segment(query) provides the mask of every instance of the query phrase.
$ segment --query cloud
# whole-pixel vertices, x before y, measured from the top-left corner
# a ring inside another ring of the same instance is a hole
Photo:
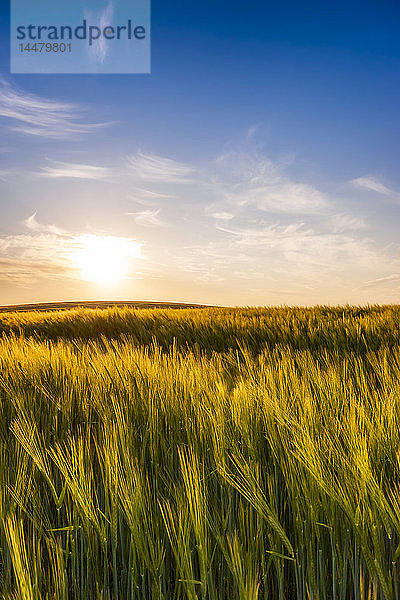
[[[225,212],[212,212],[211,211],[210,216],[217,220],[230,220],[235,217],[233,213]]]
[[[130,251],[135,251],[137,257],[140,252],[140,244],[132,238],[124,237],[87,234],[69,232],[54,225],[47,225],[37,222],[35,213],[24,221],[24,225],[32,233],[27,233],[0,237],[0,280],[22,285],[28,285],[36,281],[46,279],[76,279],[81,280],[80,257],[84,259],[85,255],[96,250],[96,242],[104,252],[108,244],[111,250],[117,246]]]
[[[91,25],[98,26],[103,31],[108,26],[113,26],[114,8],[112,0],[110,0],[103,10],[96,12],[88,10],[85,10],[85,18],[90,21]],[[103,35],[98,39],[93,41],[91,46],[88,47],[89,56],[92,62],[103,64],[109,48],[109,43],[105,39]]]
[[[262,281],[278,290],[284,285],[288,289],[322,289],[328,286],[346,293],[366,279],[379,275],[383,269],[395,269],[397,265],[394,248],[384,247],[373,237],[374,230],[360,213],[343,212],[343,198],[336,199],[311,182],[299,181],[290,175],[291,162],[274,162],[259,152],[227,152],[208,163],[195,167],[163,157],[140,153],[129,159],[130,170],[141,184],[136,186],[131,198],[146,208],[132,213],[137,224],[156,227],[161,206],[168,224],[173,224],[175,233],[168,244],[159,249],[154,239],[147,251],[151,256],[154,271],[173,273],[179,272],[191,274],[196,281]],[[184,187],[177,186],[176,182],[185,183]]]
[[[160,209],[156,210],[145,210],[133,213],[130,212],[126,214],[134,217],[135,222],[140,226],[149,227],[163,227],[167,226],[167,223],[158,217],[159,213],[160,213]]]
[[[225,188],[225,198],[234,205],[245,207],[255,207],[262,211],[270,213],[307,214],[319,213],[327,207],[327,198],[325,194],[315,187],[307,183],[300,182],[290,179],[286,174],[282,165],[275,163],[263,156],[257,155],[228,154],[217,160],[219,168],[223,167],[223,174],[222,183],[227,176],[232,180],[230,185],[222,184]]]
[[[398,273],[394,273],[390,275],[383,277],[368,281],[363,284],[362,288],[366,288],[373,287],[390,285],[395,282],[399,283],[400,285],[400,274]]]
[[[156,211],[161,204],[172,208],[172,213],[176,215],[178,206],[183,219],[201,221],[212,218],[217,221],[226,221],[235,218],[248,218],[249,214],[294,215],[322,215],[329,210],[329,198],[320,190],[311,184],[293,180],[286,173],[287,164],[274,163],[265,156],[257,154],[230,152],[218,157],[213,161],[196,167],[165,157],[139,152],[127,159],[128,171],[134,182],[135,189],[129,197],[137,203]]]
[[[246,227],[237,227],[217,226],[218,235],[211,241],[186,246],[183,251],[168,259],[184,272],[192,273],[195,279],[203,281],[206,273],[209,282],[217,280],[231,283],[243,281],[263,281],[265,291],[277,293],[283,288],[292,289],[292,293],[302,293],[319,294],[328,289],[336,296],[354,291],[358,282],[367,273],[377,273],[392,266],[400,266],[399,260],[387,253],[385,248],[375,248],[372,239],[357,236],[349,232],[335,232],[329,229],[325,232],[300,221],[284,225],[278,222],[262,226],[250,225]]]
[[[361,177],[351,180],[351,184],[355,186],[360,187],[369,191],[378,193],[386,196],[390,196],[394,193],[391,190],[377,179],[371,176],[367,177]]]
[[[388,273],[400,273],[400,256],[395,239],[383,244],[379,223],[369,222],[365,203],[360,203],[353,189],[354,203],[349,189],[347,199],[333,196],[312,181],[300,181],[291,174],[292,163],[274,162],[260,152],[228,152],[215,159],[194,166],[168,157],[140,152],[119,161],[116,168],[80,163],[48,161],[42,170],[42,175],[56,179],[70,177],[90,181],[110,179],[120,187],[114,191],[123,199],[115,208],[120,216],[122,228],[139,226],[145,244],[142,270],[150,277],[189,282],[210,282],[225,290],[229,285],[245,298],[246,289],[264,290],[277,298],[280,290],[314,299],[326,291],[325,300],[344,301],[351,298],[376,298],[374,286],[394,296],[395,278],[385,279]],[[45,264],[51,270],[54,265],[67,277],[76,277],[71,256],[71,248],[79,248],[83,242],[77,233],[65,231],[54,225],[45,225],[32,214],[25,222],[28,234],[21,239],[4,239],[0,259],[9,276],[13,264],[26,274],[30,269],[35,277],[46,277]],[[365,281],[364,295],[360,292]],[[156,229],[169,226],[169,230]]]
[[[130,172],[139,179],[149,182],[168,184],[187,184],[192,182],[195,175],[195,169],[190,166],[171,159],[155,155],[139,152],[135,155],[131,156],[128,160]]]
[[[196,167],[165,157],[140,152],[128,158],[128,171],[138,184],[132,198],[142,201],[164,198],[181,199],[175,184],[184,184],[192,189],[192,193],[185,191],[185,202],[190,203],[191,199],[200,197],[212,202],[204,207],[207,215],[228,215],[234,215],[239,211],[248,207],[253,207],[261,211],[270,213],[307,214],[321,213],[327,206],[327,196],[317,188],[309,184],[292,180],[285,173],[285,165],[274,163],[264,156],[239,153],[227,153],[200,167]],[[143,182],[147,184],[143,190]]]
[[[259,183],[255,182],[248,182],[247,189],[243,189],[236,191],[231,197],[240,201],[242,205],[254,205],[265,212],[280,213],[310,214],[319,211],[326,206],[326,199],[323,194],[313,187],[307,184],[292,182],[282,178],[278,180],[265,180]]]
[[[0,85],[0,117],[9,118],[13,122],[11,129],[20,133],[50,139],[66,140],[78,138],[84,134],[92,133],[108,125],[107,123],[82,123],[82,109],[76,105],[65,103],[31,94],[18,89],[3,81]]]
[[[353,232],[364,229],[368,228],[368,226],[363,218],[352,215],[340,213],[332,215],[331,221],[333,228],[333,233]]]
[[[54,161],[50,161],[50,166],[43,167],[41,170],[40,175],[48,177],[53,177],[74,178],[92,180],[104,180],[111,176],[111,169],[92,165]]]
[[[155,202],[163,201],[167,201],[173,199],[174,195],[159,192],[152,190],[140,188],[135,188],[129,196],[130,199],[137,203],[141,205],[148,206],[153,206]]]
[[[54,225],[46,225],[39,223],[36,219],[36,212],[33,214],[24,221],[24,225],[29,229],[36,232],[47,233],[53,234],[57,236],[62,236],[69,235],[65,231],[61,229]]]
[[[0,255],[0,281],[12,283],[15,285],[26,286],[40,279],[46,278],[57,279],[63,278],[67,275],[61,264],[49,263],[48,261],[42,262],[37,260],[31,261],[24,258],[2,258]],[[27,239],[25,243],[30,243]]]
[[[0,181],[5,182],[9,180],[9,177],[14,175],[15,173],[14,171],[10,170],[0,170]]]
[[[255,124],[251,126],[250,126],[247,131],[246,134],[246,140],[250,140],[254,137],[258,130],[259,130],[260,126],[259,124]]]
[[[63,236],[59,236],[53,233],[38,233],[37,234],[8,236],[0,239],[0,279],[14,282],[18,284],[28,284],[39,279],[46,278],[57,279],[72,276],[72,266],[68,259],[68,242]]]

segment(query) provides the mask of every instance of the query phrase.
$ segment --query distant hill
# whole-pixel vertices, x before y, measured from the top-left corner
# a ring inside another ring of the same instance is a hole
[[[77,301],[75,302],[61,302],[39,303],[0,306],[0,313],[9,312],[45,311],[56,310],[64,310],[78,308],[83,308],[104,309],[110,307],[148,308],[182,309],[189,308],[211,308],[207,305],[183,303],[163,302],[129,301]]]

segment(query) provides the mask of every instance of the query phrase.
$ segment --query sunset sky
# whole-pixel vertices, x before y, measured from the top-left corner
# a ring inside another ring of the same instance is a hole
[[[0,304],[49,301],[106,299],[179,301],[234,305],[399,302],[400,298],[400,35],[400,4],[396,1],[225,1],[152,0],[151,75],[10,75],[9,14],[2,3],[0,42],[1,59],[0,98]],[[99,0],[98,7],[107,12],[113,2]]]

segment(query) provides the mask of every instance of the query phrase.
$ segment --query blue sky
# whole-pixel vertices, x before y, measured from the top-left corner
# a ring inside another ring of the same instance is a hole
[[[398,28],[400,9],[398,2],[222,2],[152,1],[152,70],[150,75],[11,75],[9,65],[9,14],[1,13],[0,166],[0,303],[101,298],[194,301],[225,304],[286,304],[397,302],[400,290],[400,251],[398,237],[400,198],[399,146],[400,60]],[[111,282],[82,277],[82,262],[96,241],[114,242],[115,257],[126,265],[120,278]],[[106,11],[110,0],[98,1],[98,8]]]

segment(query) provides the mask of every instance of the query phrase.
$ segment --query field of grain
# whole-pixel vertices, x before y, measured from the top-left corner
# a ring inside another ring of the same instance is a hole
[[[400,306],[232,309],[150,309],[114,308],[0,314],[0,597],[5,599],[222,600],[399,600],[400,584]]]

